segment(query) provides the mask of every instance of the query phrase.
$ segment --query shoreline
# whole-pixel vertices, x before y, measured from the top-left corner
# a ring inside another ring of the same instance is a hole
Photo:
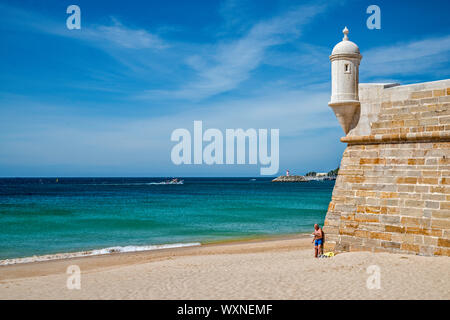
[[[185,242],[175,243],[159,244],[139,245],[117,246],[79,251],[52,253],[47,254],[13,258],[9,258],[0,260],[0,267],[14,265],[50,261],[70,259],[97,256],[138,252],[148,252],[158,250],[183,248],[184,247],[190,247],[226,244],[256,241],[279,240],[294,238],[298,235],[306,237],[310,234],[308,233],[297,233],[293,234],[267,235],[248,236],[228,239],[213,240],[202,242],[198,241],[194,242]]]
[[[204,242],[197,245],[185,245],[148,250],[143,250],[124,252],[115,252],[93,255],[88,254],[82,255],[75,255],[78,253],[90,252],[88,251],[55,254],[51,256],[62,256],[57,258],[6,264],[0,264],[0,283],[5,280],[52,274],[63,265],[81,264],[86,266],[88,270],[112,266],[117,266],[125,264],[142,263],[179,256],[202,254],[210,254],[220,252],[224,252],[234,253],[233,247],[240,249],[247,247],[246,252],[257,250],[258,245],[268,249],[273,246],[266,245],[271,242],[278,242],[302,240],[310,240],[309,233],[299,233],[297,234],[290,234],[261,236],[249,238],[248,237]],[[291,245],[285,243],[285,248],[291,248]],[[19,259],[28,259],[34,257],[16,258]],[[35,258],[48,256],[44,255]]]

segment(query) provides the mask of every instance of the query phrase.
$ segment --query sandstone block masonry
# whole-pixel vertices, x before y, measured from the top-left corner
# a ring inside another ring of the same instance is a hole
[[[356,113],[351,130],[341,141],[348,144],[343,156],[324,226],[326,235],[325,250],[340,251],[354,251],[361,250],[450,256],[450,79],[432,82],[401,86],[390,84],[359,84],[360,110]]]

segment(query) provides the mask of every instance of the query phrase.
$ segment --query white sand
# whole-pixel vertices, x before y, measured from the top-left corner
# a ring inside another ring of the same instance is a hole
[[[208,246],[197,248],[168,250],[164,253],[139,255],[112,254],[108,259],[96,260],[92,257],[74,260],[30,264],[26,266],[0,266],[0,299],[450,299],[450,257],[428,257],[398,254],[358,252],[346,253],[327,259],[314,259],[310,240],[300,239],[286,239],[282,240]],[[79,264],[82,271],[80,290],[67,290],[65,268],[73,263]],[[368,289],[366,283],[368,276],[366,269],[371,265],[380,266],[381,289]]]

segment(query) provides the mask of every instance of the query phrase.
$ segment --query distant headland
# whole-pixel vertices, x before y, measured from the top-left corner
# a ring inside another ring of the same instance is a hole
[[[339,168],[335,168],[337,169],[332,170],[327,173],[326,172],[322,173],[313,171],[307,173],[303,176],[304,175],[291,175],[288,169],[286,172],[286,175],[283,175],[276,178],[271,181],[274,182],[302,182],[315,181],[332,180],[336,180],[337,175],[339,170]]]

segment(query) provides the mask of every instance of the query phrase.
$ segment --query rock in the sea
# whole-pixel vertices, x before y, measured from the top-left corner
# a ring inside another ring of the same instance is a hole
[[[305,182],[309,181],[303,176],[295,175],[291,176],[280,176],[272,180],[272,182]]]

